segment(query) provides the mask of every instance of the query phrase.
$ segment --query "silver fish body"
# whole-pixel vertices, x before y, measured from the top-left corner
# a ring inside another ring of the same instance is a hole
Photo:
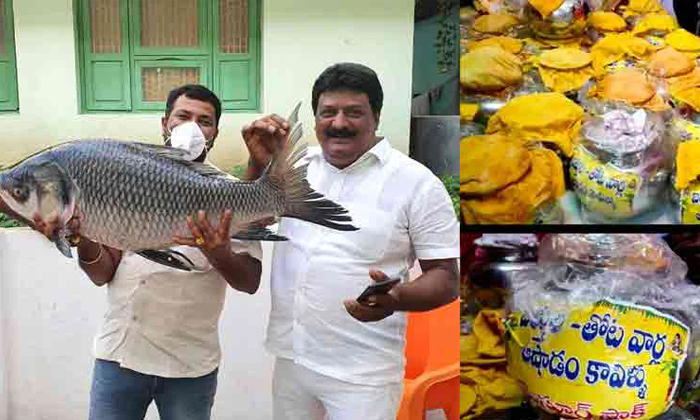
[[[163,146],[107,139],[81,140],[66,143],[32,156],[0,176],[0,194],[11,207],[14,201],[20,211],[18,200],[26,197],[21,196],[21,188],[38,189],[37,203],[47,202],[42,196],[52,196],[48,210],[44,209],[44,215],[53,210],[70,218],[73,203],[77,203],[82,211],[81,234],[87,238],[117,249],[134,251],[164,249],[173,245],[173,236],[191,236],[186,217],[202,210],[206,211],[213,226],[217,225],[222,213],[229,208],[233,213],[231,233],[244,232],[254,223],[270,217],[285,216],[294,217],[340,230],[355,230],[345,209],[311,189],[306,179],[306,165],[296,165],[306,152],[305,146],[294,152],[292,147],[301,136],[300,127],[295,127],[287,143],[273,160],[265,174],[255,182],[234,181],[208,165],[186,161],[182,156],[187,152]],[[47,194],[40,193],[47,185],[52,186]],[[41,204],[32,204],[32,210],[40,210]],[[64,208],[56,209],[56,202],[63,202]]]

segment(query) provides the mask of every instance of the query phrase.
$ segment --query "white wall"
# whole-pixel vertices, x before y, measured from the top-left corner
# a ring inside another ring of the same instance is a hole
[[[63,257],[48,240],[28,228],[0,229],[0,420],[75,420],[87,418],[93,361],[92,344],[106,308],[106,289],[94,286],[77,266],[77,262]],[[219,326],[223,353],[213,419],[269,420],[271,416],[271,379],[273,359],[262,347],[270,307],[269,284],[269,260],[271,248],[265,243],[262,284],[258,292],[252,296],[230,290]],[[147,420],[158,419],[157,412],[152,404]]]
[[[326,66],[341,61],[359,61],[377,70],[385,92],[385,104],[379,131],[390,138],[394,146],[408,154],[412,67],[413,17],[414,0],[356,0],[352,2],[332,2],[324,0],[263,0],[263,30],[262,114],[226,114],[222,120],[220,137],[212,154],[213,163],[224,168],[245,162],[248,156],[239,133],[242,125],[262,115],[272,113],[287,114],[298,100],[304,100],[302,118],[309,143],[314,143],[311,104],[311,88],[314,80]],[[103,136],[160,142],[160,113],[120,114],[79,114],[72,0],[13,0],[14,7],[20,113],[0,114],[0,165],[10,164],[43,147],[71,138]]]

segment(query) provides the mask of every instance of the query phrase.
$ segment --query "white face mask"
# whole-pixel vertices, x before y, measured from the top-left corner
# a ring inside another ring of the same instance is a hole
[[[182,149],[188,151],[186,159],[193,160],[200,156],[205,149],[207,141],[200,128],[196,122],[190,121],[175,127],[172,131],[169,138],[171,147]]]

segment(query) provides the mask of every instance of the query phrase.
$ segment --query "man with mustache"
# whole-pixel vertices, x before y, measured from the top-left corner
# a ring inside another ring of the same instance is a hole
[[[308,180],[317,191],[347,208],[358,232],[336,232],[292,219],[282,219],[278,232],[291,240],[276,244],[272,262],[271,281],[272,306],[267,333],[266,347],[276,358],[273,383],[274,420],[321,420],[325,414],[331,420],[384,420],[396,418],[402,392],[406,319],[406,312],[431,310],[454,300],[458,295],[457,259],[459,255],[458,223],[447,192],[440,180],[425,167],[393,148],[387,139],[376,135],[383,101],[382,87],[374,71],[361,64],[341,63],[328,68],[317,78],[312,91],[312,108],[316,119],[315,131],[320,147],[311,148],[303,163],[308,164]],[[253,179],[259,175],[290,128],[280,116],[269,115],[244,127],[242,133],[251,154],[248,178]],[[368,302],[358,303],[355,298],[371,283],[384,280],[399,276],[402,281],[387,292],[371,297]],[[408,270],[418,258],[423,274],[409,282]]]

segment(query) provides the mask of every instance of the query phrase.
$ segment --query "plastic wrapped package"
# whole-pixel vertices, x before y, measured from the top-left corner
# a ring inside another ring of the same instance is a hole
[[[512,276],[512,293],[508,303],[507,331],[506,338],[509,372],[525,386],[532,405],[547,413],[561,417],[603,420],[612,419],[653,419],[665,414],[674,403],[687,404],[693,399],[693,388],[698,370],[697,336],[700,326],[700,290],[676,274],[685,270],[681,261],[667,263],[676,269],[651,270],[632,259],[625,264],[601,264],[598,258],[585,258],[587,248],[607,250],[608,257],[617,252],[622,257],[632,244],[634,236],[627,238],[627,247],[614,240],[602,245],[604,234],[595,241],[581,240],[582,247],[572,258],[584,263],[555,258],[557,246],[542,244],[537,268],[515,272]],[[674,261],[668,249],[653,236],[636,238],[647,245],[643,254],[659,253]],[[644,264],[657,259],[646,256]],[[568,238],[567,243],[575,243],[574,238]],[[616,252],[613,243],[621,246]]]
[[[460,138],[465,139],[463,138],[478,136],[484,134],[485,130],[485,126],[481,124],[473,122],[465,122],[460,124]]]
[[[510,101],[516,98],[537,93],[544,93],[548,91],[537,70],[533,67],[523,72],[521,80],[519,82],[498,91],[488,92],[480,92],[472,90],[467,90],[463,84],[460,99],[460,103],[463,104],[475,105],[479,107],[479,111],[474,117],[474,121],[481,124],[487,125],[490,118],[502,108]],[[493,72],[495,68],[486,68],[486,70]]]
[[[700,165],[697,163],[700,158],[700,140],[693,138],[686,140],[679,144],[676,156],[675,172],[672,177],[672,201],[676,209],[676,222],[684,224],[700,224]]]
[[[607,69],[611,72],[598,81],[586,83],[579,92],[579,99],[582,107],[594,115],[600,115],[621,105],[625,105],[632,108],[642,108],[650,111],[668,113],[671,109],[669,102],[670,97],[666,89],[665,80],[650,75],[637,66],[641,64],[627,61],[612,64],[621,66]],[[634,89],[629,88],[634,85]]]
[[[687,265],[671,249],[666,242],[657,235],[643,234],[559,234],[546,236],[541,242],[538,253],[538,263],[543,266],[566,264],[570,266],[588,267],[589,272],[614,269],[630,271],[644,278],[650,277],[655,278],[662,277],[669,285],[683,282],[687,273]]]
[[[574,38],[582,36],[585,30],[587,17],[590,10],[586,0],[530,0],[523,10],[526,22],[538,38],[551,39],[561,39]]]
[[[533,267],[537,260],[537,237],[533,234],[485,234],[474,242],[478,247],[478,254],[481,260],[467,267],[468,279],[466,292],[462,297],[468,304],[469,311],[474,314],[483,308],[498,309],[504,308],[510,284],[509,278],[513,272]]]
[[[663,207],[668,199],[669,180],[673,165],[674,147],[667,135],[667,124],[661,116],[655,113],[639,110],[632,113],[622,110],[612,110],[600,117],[593,117],[583,124],[581,132],[581,141],[574,151],[569,169],[569,173],[574,191],[582,206],[582,217],[587,220],[600,223],[623,220]]]

